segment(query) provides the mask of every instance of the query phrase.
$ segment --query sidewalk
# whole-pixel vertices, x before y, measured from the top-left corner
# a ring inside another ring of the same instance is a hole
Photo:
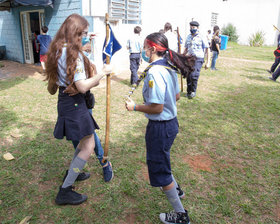
[[[0,63],[5,66],[0,68],[0,81],[3,80],[11,78],[20,77],[28,77],[30,76],[36,79],[42,80],[43,81],[45,77],[43,75],[41,66],[39,66],[32,64],[22,64],[17,62],[6,60],[1,60]],[[113,74],[111,78],[112,82],[112,84],[115,82],[119,82],[125,80],[130,80],[129,60],[125,61],[121,62],[123,63],[117,65],[113,65]],[[142,63],[140,66],[138,73],[139,75],[146,68],[147,64],[148,63]],[[102,88],[106,86],[106,78],[103,78],[101,81],[99,86],[95,87],[96,88]]]

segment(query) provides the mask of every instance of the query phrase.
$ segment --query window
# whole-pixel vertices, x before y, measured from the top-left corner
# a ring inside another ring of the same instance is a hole
[[[120,20],[122,20],[123,23],[128,24],[140,24],[141,22],[141,0],[109,0],[109,12],[110,18]]]
[[[218,24],[218,13],[212,13],[211,18],[211,26],[213,27]]]

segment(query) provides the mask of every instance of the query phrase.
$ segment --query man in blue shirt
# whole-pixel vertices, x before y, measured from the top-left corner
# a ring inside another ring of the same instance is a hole
[[[187,96],[190,100],[191,99],[196,96],[196,94],[197,84],[200,73],[201,68],[204,62],[204,59],[206,56],[207,60],[206,66],[210,63],[209,50],[209,45],[206,39],[199,32],[199,24],[197,21],[194,21],[190,22],[190,31],[191,33],[186,38],[184,55],[192,55],[196,56],[195,68],[193,72],[187,77],[187,91],[186,98]]]
[[[131,85],[136,86],[137,80],[138,80],[138,76],[137,72],[139,68],[140,62],[141,57],[142,41],[140,37],[141,27],[137,26],[134,29],[134,36],[127,41],[127,49],[129,50],[130,56],[130,62],[131,78],[130,83],[131,81]]]
[[[44,26],[40,29],[42,30],[42,34],[37,36],[37,41],[40,45],[40,61],[43,69],[45,72],[45,63],[47,59],[47,56],[48,48],[52,40],[50,36],[46,34],[48,31],[48,27],[46,26]]]

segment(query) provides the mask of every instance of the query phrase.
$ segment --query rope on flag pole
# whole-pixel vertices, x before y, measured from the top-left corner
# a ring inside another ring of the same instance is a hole
[[[179,27],[177,27],[177,33],[178,47],[178,53],[181,54],[181,40],[179,32]],[[181,73],[181,79],[180,77],[181,81],[181,92],[183,92],[183,76]]]

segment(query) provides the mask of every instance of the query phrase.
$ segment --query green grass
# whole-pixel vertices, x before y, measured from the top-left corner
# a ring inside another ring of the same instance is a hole
[[[265,223],[274,224],[279,223],[280,197],[279,176],[280,172],[279,117],[280,106],[279,83],[272,82],[268,79],[265,70],[271,66],[273,59],[270,55],[273,49],[268,47],[254,48],[229,44],[230,48],[222,53],[217,62],[218,71],[214,72],[202,70],[198,87],[197,97],[192,100],[185,98],[183,92],[178,103],[178,116],[180,131],[172,147],[171,158],[174,176],[185,192],[187,198],[181,202],[189,212],[192,224],[213,223],[225,224],[232,223]],[[152,224],[159,223],[158,214],[172,209],[161,190],[149,186],[145,161],[145,128],[147,121],[143,114],[136,112],[126,112],[124,105],[124,97],[129,91],[128,80],[116,82],[112,80],[110,151],[110,156],[115,174],[113,181],[105,184],[102,178],[102,170],[94,156],[90,159],[86,168],[92,175],[89,180],[75,184],[79,192],[86,193],[89,197],[87,202],[79,206],[56,206],[54,200],[65,171],[68,167],[74,151],[71,143],[64,140],[55,140],[52,134],[56,119],[56,107],[57,95],[51,96],[47,93],[46,83],[30,77],[5,80],[0,82],[0,141],[0,223],[19,223],[24,217],[32,215],[31,223],[81,223]],[[105,130],[105,88],[94,88],[93,91],[97,100],[93,115],[102,129],[97,132],[103,143]],[[132,97],[138,104],[142,102],[141,90],[137,89]],[[5,161],[1,155],[9,151],[15,156],[15,160]],[[239,58],[259,61],[243,61]],[[11,137],[15,132],[19,137]]]
[[[257,47],[253,47],[241,45],[236,44],[238,43],[232,42],[228,42],[227,49],[226,51],[221,51],[221,56],[237,58],[242,59],[256,60],[265,61],[273,61],[274,59],[273,51],[277,48],[275,47],[267,46]]]

